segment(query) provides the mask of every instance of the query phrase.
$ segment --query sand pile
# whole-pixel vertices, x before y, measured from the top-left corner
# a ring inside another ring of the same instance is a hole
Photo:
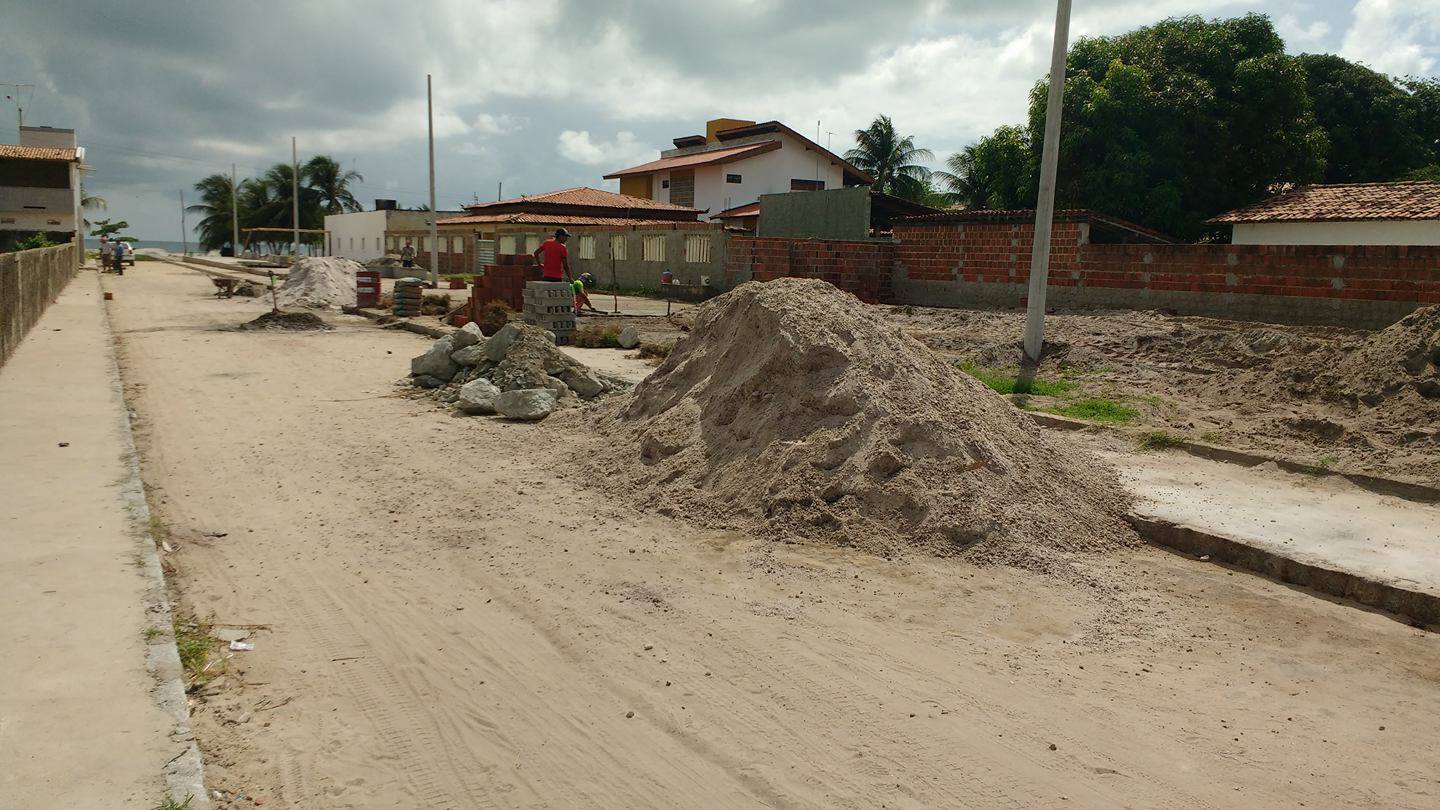
[[[1412,391],[1424,398],[1440,400],[1440,306],[1431,306],[1416,310],[1398,322],[1370,337],[1338,358],[1338,362],[1315,369],[1320,388],[1332,390],[1367,405],[1376,405],[1390,398]]]
[[[692,334],[625,401],[597,419],[601,450],[586,462],[606,480],[606,491],[625,494],[669,514],[758,530],[772,536],[851,545],[886,554],[916,547],[944,555],[965,550],[978,559],[1048,570],[1064,567],[1069,552],[1094,551],[1132,542],[1133,535],[1122,518],[1128,502],[1114,474],[1097,460],[1035,426],[1025,415],[854,298],[819,280],[784,279],[747,284],[700,307]]]
[[[323,331],[329,328],[322,319],[313,313],[307,312],[289,312],[269,311],[239,327],[243,330]]]
[[[295,263],[277,293],[279,306],[297,306],[317,308],[355,306],[357,301],[356,284],[356,272],[364,268],[355,261],[337,257],[316,257],[303,259]]]

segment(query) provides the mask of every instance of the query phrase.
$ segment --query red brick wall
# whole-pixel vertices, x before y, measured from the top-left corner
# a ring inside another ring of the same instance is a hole
[[[1192,293],[1232,293],[1425,304],[1440,303],[1440,247],[1079,244],[1081,224],[1056,222],[1052,242],[1050,287],[1103,288]],[[895,258],[905,277],[912,281],[967,282],[1024,284],[1028,281],[1033,224],[948,224],[927,226],[897,226],[893,232],[898,241]]]
[[[891,274],[894,263],[896,244],[889,242],[829,241],[802,239],[755,237],[730,237],[726,262],[727,287],[732,286],[748,272],[753,280],[767,281],[783,277],[819,278],[854,294],[863,301],[875,303],[891,300]]]
[[[496,257],[501,264],[486,266],[484,274],[476,278],[471,294],[471,307],[470,318],[478,320],[480,307],[489,302],[497,300],[504,303],[517,313],[523,311],[523,290],[528,281],[540,279],[541,272],[530,256],[501,255]]]

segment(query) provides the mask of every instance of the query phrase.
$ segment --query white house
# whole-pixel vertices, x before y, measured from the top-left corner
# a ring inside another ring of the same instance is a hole
[[[20,144],[0,144],[0,231],[47,232],[65,234],[67,239],[75,232],[79,221],[80,183],[85,150],[77,146],[74,130],[27,126],[20,128]]]
[[[622,194],[681,205],[706,212],[704,218],[757,201],[764,194],[830,189],[870,183],[872,177],[818,144],[777,121],[759,123],[733,119],[715,119],[706,123],[706,134],[675,138],[674,149],[661,151],[660,159],[607,174],[605,179],[619,179]]]
[[[1305,186],[1211,219],[1211,223],[1233,225],[1232,243],[1258,245],[1339,245],[1440,246],[1440,182],[1428,181],[1406,182],[1338,184]]]
[[[399,209],[393,208],[393,201],[377,199],[377,210],[328,215],[324,219],[327,241],[326,250],[328,255],[346,257],[362,263],[389,254],[396,254],[403,245],[395,233],[428,229],[431,217],[431,212]],[[440,211],[441,218],[462,213],[457,211]],[[422,243],[417,242],[413,245],[418,251],[422,250]],[[427,243],[423,250],[430,250]]]

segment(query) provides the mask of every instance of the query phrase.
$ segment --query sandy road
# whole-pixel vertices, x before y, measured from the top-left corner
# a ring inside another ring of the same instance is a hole
[[[332,334],[244,334],[227,329],[260,312],[256,301],[214,301],[203,275],[153,264],[108,284],[148,484],[179,549],[169,557],[186,607],[220,622],[264,624],[254,653],[235,653],[225,684],[193,707],[211,786],[291,807],[1105,807],[1434,806],[1440,798],[1440,637],[1265,581],[1144,549],[1105,562],[1135,573],[1118,613],[1090,592],[1028,574],[927,558],[888,561],[822,548],[788,546],[623,511],[569,473],[562,456],[576,445],[577,421],[531,426],[453,417],[392,387],[424,340],[339,316]]]

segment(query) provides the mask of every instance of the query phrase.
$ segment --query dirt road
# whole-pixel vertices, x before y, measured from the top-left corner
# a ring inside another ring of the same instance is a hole
[[[602,482],[582,482],[559,461],[575,439],[560,424],[520,425],[452,416],[393,387],[424,340],[337,315],[334,333],[257,335],[230,329],[261,311],[257,301],[214,301],[205,277],[170,265],[107,279],[148,484],[178,550],[168,556],[186,608],[221,623],[265,625],[193,707],[212,788],[264,799],[269,807],[1107,807],[1434,806],[1440,793],[1440,639],[1395,621],[1248,576],[1143,548],[1105,562],[1134,569],[1121,611],[1111,598],[1030,574],[920,557],[896,561],[709,530],[613,507]]]

